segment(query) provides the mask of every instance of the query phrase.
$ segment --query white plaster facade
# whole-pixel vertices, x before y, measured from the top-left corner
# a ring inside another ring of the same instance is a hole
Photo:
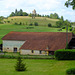
[[[3,51],[10,52],[14,52],[14,48],[17,48],[17,52],[20,52],[20,54],[25,55],[48,55],[48,52],[46,51],[41,51],[41,52],[40,54],[40,50],[33,50],[33,52],[32,54],[32,50],[25,50],[21,49],[20,51],[20,47],[27,41],[17,41],[13,40],[15,41],[11,40],[3,40]]]
[[[41,51],[41,52],[40,54],[40,50],[33,50],[33,52],[32,54],[32,50],[24,50],[22,49],[20,53],[20,54],[25,55],[48,55],[48,52],[46,51]]]
[[[14,48],[17,48],[17,52],[19,52],[19,48],[26,42],[24,41],[19,41],[7,40],[3,40],[3,51],[10,52],[14,52]]]

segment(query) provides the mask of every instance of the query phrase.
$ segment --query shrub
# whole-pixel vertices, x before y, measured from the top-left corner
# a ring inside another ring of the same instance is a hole
[[[22,58],[20,56],[17,58],[17,62],[15,68],[16,71],[26,71],[27,67],[25,66],[27,65],[22,62]]]
[[[67,70],[66,69],[66,74],[69,75],[74,75],[75,73],[75,68],[71,68]]]
[[[55,51],[55,58],[58,60],[75,60],[75,50],[66,49],[63,49]]]
[[[17,25],[19,24],[15,22],[14,24]]]
[[[20,25],[22,25],[21,21],[19,24]]]
[[[28,25],[32,26],[34,24],[31,23]]]
[[[37,26],[38,26],[38,22],[34,22],[34,25]]]
[[[6,21],[9,23],[10,23],[10,21]]]
[[[50,24],[49,22],[48,27],[52,27],[51,22]]]
[[[72,31],[72,28],[70,28],[69,31]]]
[[[65,29],[65,27],[62,27],[62,29]]]

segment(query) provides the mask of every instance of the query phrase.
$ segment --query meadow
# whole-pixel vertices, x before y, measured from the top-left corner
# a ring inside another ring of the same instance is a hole
[[[52,26],[55,26],[57,21],[59,21],[59,19],[54,19],[43,17],[35,17],[35,19],[32,19],[32,17],[24,16],[16,16],[12,17],[8,17],[7,19],[4,19],[4,20],[7,24],[9,20],[9,23],[14,24],[14,23],[18,23],[19,25],[20,21],[23,25],[29,25],[30,23],[34,24],[34,22],[38,22],[39,26],[48,26],[49,22],[50,24],[51,22]]]
[[[2,44],[2,42],[1,38],[7,34],[12,31],[23,32],[64,32],[67,30],[63,29],[59,31],[60,28],[55,28],[52,26],[56,26],[56,22],[60,20],[58,19],[52,19],[44,17],[35,17],[35,19],[32,19],[32,17],[24,16],[16,16],[12,17],[8,17],[8,18],[3,20],[4,24],[0,24],[0,44]],[[48,27],[48,24],[51,23],[52,27]],[[34,23],[37,22],[38,24],[38,26],[35,26]],[[32,23],[33,25],[32,26],[28,25]],[[16,22],[18,25],[15,25]],[[22,23],[21,24],[21,25],[18,24]]]
[[[0,59],[0,74],[3,75],[66,75],[66,70],[70,68],[75,67],[75,60],[69,61],[70,60],[60,61],[56,60],[44,59],[40,60],[42,59],[34,59],[36,60],[32,59],[23,59],[23,62],[26,63],[27,69],[27,71],[21,72],[19,72],[15,71],[14,65],[15,66],[17,60],[15,59]]]

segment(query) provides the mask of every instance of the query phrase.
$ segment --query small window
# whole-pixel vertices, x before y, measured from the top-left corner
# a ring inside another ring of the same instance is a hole
[[[8,47],[7,49],[9,49]]]
[[[33,49],[31,52],[34,53]]]
[[[17,52],[17,48],[14,48],[14,52],[16,53]]]
[[[40,54],[42,54],[42,51],[40,51]]]

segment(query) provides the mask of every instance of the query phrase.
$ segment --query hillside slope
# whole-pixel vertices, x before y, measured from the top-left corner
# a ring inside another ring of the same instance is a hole
[[[4,19],[5,22],[8,23],[13,24],[18,23],[18,25],[21,21],[22,25],[28,25],[32,23],[34,26],[34,22],[37,22],[39,26],[48,26],[49,23],[51,23],[53,27],[54,26],[56,25],[56,21],[59,21],[59,19],[52,19],[44,17],[35,17],[35,19],[32,19],[32,17],[26,16],[15,16],[13,17],[8,17],[8,19]]]

